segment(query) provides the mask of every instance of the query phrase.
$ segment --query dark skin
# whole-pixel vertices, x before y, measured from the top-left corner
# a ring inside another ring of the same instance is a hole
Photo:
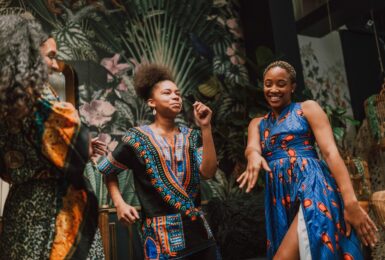
[[[147,103],[151,108],[156,110],[155,120],[150,126],[153,132],[166,138],[170,144],[174,141],[174,136],[180,132],[175,120],[176,116],[182,111],[182,101],[181,94],[174,82],[168,80],[157,83],[152,90],[151,97],[148,99]],[[202,163],[200,167],[200,173],[203,178],[206,179],[212,178],[215,174],[217,168],[216,155],[211,129],[211,121],[212,111],[202,103],[196,101],[193,106],[194,110],[194,115],[196,122],[201,129],[203,146]],[[107,186],[112,199],[117,210],[118,219],[125,224],[131,224],[139,219],[139,215],[136,209],[124,202],[120,192],[116,175],[111,175],[107,177]]]
[[[302,103],[302,110],[313,132],[324,159],[334,176],[341,193],[345,207],[344,214],[347,229],[345,233],[349,236],[353,226],[364,245],[373,247],[377,242],[377,227],[365,211],[359,205],[351,183],[348,171],[339,153],[334,140],[332,129],[328,120],[327,116],[321,107],[314,101],[309,100]],[[265,97],[276,117],[280,116],[281,110],[291,103],[291,96],[295,89],[295,84],[291,82],[289,73],[285,69],[278,67],[273,67],[265,74],[264,81],[264,93]],[[262,157],[259,134],[259,124],[263,118],[255,118],[250,123],[248,130],[248,144],[244,154],[248,160],[247,170],[237,179],[241,188],[247,187],[247,193],[254,187],[259,173],[259,169],[263,168],[267,171],[271,171],[266,160]],[[273,259],[299,259],[299,247],[297,231],[298,220],[298,215],[296,215],[277,252]]]

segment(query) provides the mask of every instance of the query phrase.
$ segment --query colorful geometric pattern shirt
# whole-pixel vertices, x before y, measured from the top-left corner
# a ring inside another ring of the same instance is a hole
[[[200,131],[179,126],[180,133],[174,136],[170,143],[166,138],[154,133],[148,125],[143,126],[129,129],[116,149],[99,163],[98,168],[100,172],[106,175],[119,173],[128,168],[132,169],[134,173],[135,188],[142,206],[143,222],[144,248],[146,259],[165,259],[184,256],[213,245],[214,241],[211,232],[200,208],[201,201],[200,194],[200,181],[199,170],[202,159],[202,144]]]

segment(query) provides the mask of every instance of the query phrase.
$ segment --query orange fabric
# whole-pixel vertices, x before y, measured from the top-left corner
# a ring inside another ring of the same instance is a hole
[[[59,102],[53,103],[52,111],[54,112],[49,115],[49,118],[45,121],[44,126],[45,127],[42,139],[42,150],[43,154],[53,162],[57,167],[62,168],[65,166],[65,162],[67,155],[70,146],[74,136],[77,132],[80,122],[77,110],[69,103]]]
[[[83,219],[83,214],[87,199],[87,193],[83,190],[77,190],[70,186],[65,197],[63,197],[63,206],[58,215],[56,219],[55,236],[50,257],[51,260],[63,259],[68,255],[76,242],[78,233]]]

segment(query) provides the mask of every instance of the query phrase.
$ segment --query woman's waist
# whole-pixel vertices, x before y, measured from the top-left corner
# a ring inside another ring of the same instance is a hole
[[[313,148],[305,149],[299,149],[289,148],[287,149],[278,149],[270,151],[263,151],[263,155],[264,157],[268,162],[281,159],[286,159],[290,160],[292,158],[300,157],[312,159],[319,159],[318,156],[317,152]]]

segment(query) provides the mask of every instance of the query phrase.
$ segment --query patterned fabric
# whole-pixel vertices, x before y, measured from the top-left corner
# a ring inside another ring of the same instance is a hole
[[[290,103],[281,113],[277,120],[272,111],[260,122],[260,132],[262,151],[272,171],[266,174],[265,212],[266,216],[268,258],[272,258],[279,247],[294,218],[301,206],[308,234],[312,259],[363,259],[360,249],[360,244],[354,232],[349,238],[345,234],[345,223],[343,217],[343,202],[336,183],[325,162],[318,159],[314,146],[315,139],[309,124],[303,114],[300,103]]]
[[[148,126],[133,128],[128,131],[123,138],[123,146],[119,147],[99,164],[99,171],[107,175],[114,173],[118,173],[131,166],[129,162],[124,163],[125,158],[122,160],[117,159],[127,150],[133,151],[137,157],[144,161],[146,168],[146,173],[153,186],[160,195],[164,202],[188,216],[195,219],[200,213],[195,206],[194,202],[200,201],[200,189],[199,167],[198,163],[202,160],[197,158],[200,153],[189,145],[196,143],[195,139],[199,138],[197,130],[192,133],[192,130],[184,127],[180,127],[181,133],[174,138],[183,141],[178,149],[174,148],[175,144],[167,144],[166,140],[159,141],[162,137],[156,136]],[[181,183],[178,178],[178,171],[184,173]],[[176,156],[175,150],[181,155]],[[178,156],[180,161],[178,163]]]
[[[99,171],[104,174],[117,174],[128,168],[132,168],[134,172],[135,187],[142,206],[144,247],[146,259],[167,259],[171,257],[180,257],[197,250],[207,248],[215,243],[210,230],[200,209],[200,185],[199,168],[202,160],[201,135],[199,131],[180,126],[180,133],[175,135],[171,143],[164,138],[154,133],[148,125],[129,129],[123,138],[121,143],[112,154],[102,160],[98,166]]]
[[[176,252],[181,250],[185,248],[185,241],[184,236],[182,219],[180,214],[174,214],[172,215],[162,216],[150,218],[147,218],[143,226],[143,233],[145,238],[146,236],[146,241],[144,245],[145,253],[145,257],[151,259],[157,259],[161,252],[165,252],[168,256],[177,256]],[[154,242],[158,239],[160,243]]]
[[[88,132],[83,129],[76,111],[74,107],[67,103],[57,102],[44,96],[38,101],[34,119],[27,119],[17,125],[11,125],[0,122],[1,177],[12,185],[4,209],[3,224],[3,231],[0,238],[0,259],[57,259],[70,258],[85,259],[93,242],[97,224],[97,203],[95,195],[86,189],[86,184],[81,174],[88,159]]]

